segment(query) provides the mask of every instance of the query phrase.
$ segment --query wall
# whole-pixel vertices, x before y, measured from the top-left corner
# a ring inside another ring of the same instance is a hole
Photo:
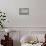
[[[6,25],[8,27],[46,27],[46,0],[0,0],[0,9],[3,11],[5,11],[8,19],[8,21]],[[19,16],[19,8],[24,8],[22,7],[26,8],[26,7],[30,9],[30,15],[28,16]]]

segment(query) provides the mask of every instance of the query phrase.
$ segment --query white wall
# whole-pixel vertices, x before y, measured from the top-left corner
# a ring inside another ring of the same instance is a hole
[[[8,16],[8,20],[9,22],[7,24],[8,27],[24,27],[22,26],[27,27],[46,27],[46,0],[0,0],[0,9],[1,9],[6,12],[7,18]],[[19,8],[29,8],[30,10],[30,15],[28,16],[19,16]]]

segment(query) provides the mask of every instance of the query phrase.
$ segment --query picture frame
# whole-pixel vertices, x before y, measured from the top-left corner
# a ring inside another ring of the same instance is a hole
[[[29,8],[19,8],[19,15],[29,15]]]

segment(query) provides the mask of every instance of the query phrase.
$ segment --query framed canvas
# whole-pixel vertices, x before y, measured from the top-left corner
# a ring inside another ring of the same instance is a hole
[[[29,15],[29,8],[19,8],[19,15]]]

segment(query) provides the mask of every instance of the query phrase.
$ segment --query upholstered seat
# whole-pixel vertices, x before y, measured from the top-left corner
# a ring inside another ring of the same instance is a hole
[[[33,36],[28,36],[26,35],[22,37],[20,41],[22,43],[30,42],[37,41],[37,40],[38,39]]]

